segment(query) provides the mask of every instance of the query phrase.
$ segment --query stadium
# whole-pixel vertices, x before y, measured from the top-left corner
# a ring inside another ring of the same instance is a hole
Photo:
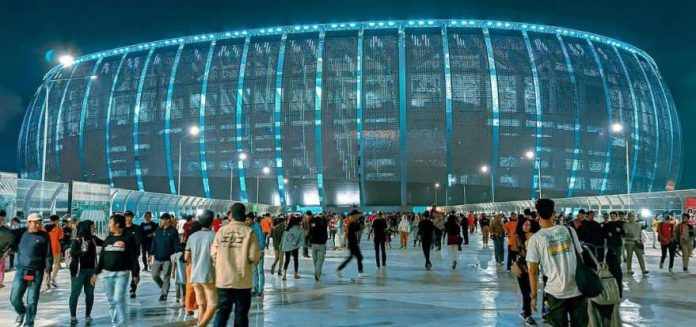
[[[559,27],[509,22],[472,20],[417,20],[337,23],[242,30],[169,39],[128,46],[78,57],[72,65],[56,66],[47,73],[28,108],[21,130],[17,159],[21,178],[102,183],[125,189],[293,206],[341,207],[350,205],[403,207],[515,200],[543,197],[564,197],[658,191],[679,181],[682,167],[681,127],[673,100],[653,58],[638,48],[604,36]]]

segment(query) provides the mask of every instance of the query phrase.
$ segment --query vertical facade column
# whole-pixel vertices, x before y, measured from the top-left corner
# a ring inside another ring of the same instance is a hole
[[[134,164],[135,171],[138,189],[140,192],[144,192],[144,185],[140,160],[139,141],[139,123],[141,108],[142,96],[145,80],[151,59],[155,49],[153,46],[148,53],[140,76],[136,96],[136,101],[133,113],[133,142]]]
[[[580,132],[581,126],[578,90],[574,70],[565,44],[560,34],[555,34],[560,44],[565,60],[573,90],[573,106],[575,115],[574,124],[574,145],[570,178],[568,185],[567,197],[572,197],[574,192],[577,176],[577,172],[579,168],[579,158],[581,142],[581,134]]]
[[[613,156],[612,149],[612,140],[616,138],[614,134],[609,130],[613,123],[613,119],[612,112],[609,89],[604,70],[594,44],[588,39],[587,40],[588,44],[592,52],[593,57],[597,65],[602,82],[604,93],[606,110],[607,108],[609,126],[603,126],[608,130],[607,147],[607,152],[602,183],[600,190],[600,194],[602,195],[606,194],[611,161]]]
[[[535,119],[535,156],[534,165],[536,172],[532,178],[532,186],[530,198],[540,198],[542,195],[540,191],[538,195],[534,195],[543,187],[541,171],[543,147],[542,139],[543,135],[543,116],[541,100],[541,92],[540,88],[539,75],[530,40],[527,31],[523,30],[522,33],[530,62],[530,65],[532,74],[535,98],[535,110],[536,114]]]
[[[61,165],[60,154],[60,142],[59,138],[61,134],[62,126],[62,114],[66,96],[69,88],[71,84],[75,71],[78,69],[80,62],[76,62],[74,65],[69,78],[66,83],[64,88],[59,107],[56,119],[55,132],[53,143],[54,143],[54,153],[55,173],[59,179],[62,175],[61,171],[62,171]],[[47,111],[45,114],[47,120],[51,118]],[[47,140],[43,140],[45,141],[44,151],[46,151],[47,145]],[[48,104],[44,104],[47,109]]]
[[[356,78],[356,122],[358,150],[358,160],[360,164],[358,166],[359,184],[360,206],[366,206],[364,187],[365,185],[364,168],[365,164],[364,159],[363,122],[363,102],[362,96],[363,74],[362,76],[363,58],[364,30],[360,29],[358,33],[357,49]]]
[[[287,39],[287,33],[282,34],[279,50],[276,73],[276,82],[274,108],[274,140],[276,164],[276,181],[278,188],[279,200],[281,206],[286,206],[284,171],[282,147],[282,110],[281,106],[282,102],[282,83],[284,60],[285,51]]]
[[[499,104],[499,98],[496,65],[489,30],[485,27],[483,31],[486,48],[491,87],[491,96],[492,104],[491,108],[492,112],[491,116],[492,134],[492,161],[490,166],[491,182],[491,197],[494,202],[495,196],[495,186],[497,179],[497,168],[499,164],[500,117]]]
[[[673,129],[672,116],[670,107],[670,103],[666,93],[662,78],[659,75],[656,69],[651,65],[650,65],[652,73],[658,81],[665,103],[667,106],[666,110],[668,117],[669,122],[670,138],[669,136],[670,144],[670,150],[668,171],[667,178],[668,181],[671,180],[672,174],[672,169],[674,150],[674,133]]]
[[[80,120],[78,138],[79,159],[80,171],[81,180],[86,181],[85,171],[84,152],[84,129],[87,112],[88,100],[90,93],[92,85],[94,81],[91,77],[96,75],[99,68],[104,57],[100,57],[97,61],[92,70],[90,77],[87,81],[87,85],[84,96],[80,116]]]
[[[634,178],[637,170],[638,160],[638,155],[640,139],[638,115],[638,105],[633,87],[633,83],[627,69],[624,61],[618,49],[616,46],[612,46],[619,60],[629,88],[633,106],[634,114],[634,124],[630,134],[633,139],[631,146],[633,149],[633,166],[631,170],[630,180],[627,183],[627,192],[631,193]],[[629,148],[628,139],[628,134],[625,137],[626,142],[625,146]],[[624,126],[625,133],[628,133],[628,128]]]
[[[448,189],[452,187],[453,178],[452,165],[452,134],[453,124],[452,101],[452,88],[451,75],[450,56],[447,29],[444,25],[441,29],[443,52],[444,56],[443,56],[445,84],[445,100],[446,148],[447,181],[446,186]],[[446,203],[449,203],[449,199],[446,199]]]
[[[399,128],[400,158],[400,199],[401,207],[404,208],[407,206],[407,183],[408,179],[407,164],[407,143],[406,98],[406,65],[405,42],[405,31],[403,28],[399,28],[398,32],[399,36],[398,41],[399,71]]]
[[[184,46],[183,41],[179,46],[175,56],[170,75],[166,98],[165,107],[164,132],[163,134],[164,138],[165,153],[168,181],[169,183],[170,193],[174,195],[178,193],[177,189],[179,186],[175,184],[172,158],[171,151],[171,140],[170,136],[171,130],[171,114],[174,86],[176,77],[177,69]]]
[[[324,182],[323,178],[324,174],[323,161],[323,157],[322,128],[321,124],[322,120],[322,85],[323,63],[323,57],[325,37],[325,32],[321,31],[319,35],[319,41],[317,49],[317,58],[315,90],[315,113],[314,117],[315,133],[315,148],[317,171],[316,177],[317,179],[317,189],[319,201],[319,205],[323,207],[325,202],[324,197]]]
[[[650,95],[651,101],[653,108],[653,112],[655,120],[655,142],[656,146],[653,167],[653,171],[650,186],[649,184],[648,192],[652,192],[655,184],[658,165],[660,146],[659,142],[660,138],[659,122],[657,109],[655,99],[653,93],[652,87],[650,83],[646,72],[643,66],[635,53],[633,55],[638,65],[639,65]]]
[[[115,90],[118,80],[119,75],[128,52],[125,52],[122,56],[118,66],[115,73],[109,97],[106,115],[105,124],[105,149],[107,174],[110,186],[114,188],[113,173],[111,164],[110,141],[110,133],[111,113],[113,106],[114,94]]]
[[[202,182],[204,193],[206,198],[212,198],[210,187],[208,172],[208,167],[206,153],[206,137],[205,114],[207,98],[206,98],[208,85],[209,73],[216,44],[215,40],[211,42],[207,56],[206,61],[203,79],[200,102],[199,117],[200,135],[198,139],[199,143],[199,154],[201,173]]]
[[[242,152],[242,139],[243,135],[242,131],[243,121],[243,106],[244,84],[244,79],[246,63],[250,44],[250,36],[247,36],[245,40],[241,61],[238,80],[236,111],[236,124],[235,128],[236,134],[236,150],[239,156]],[[244,163],[238,155],[238,174],[240,189],[240,195],[242,202],[248,202],[248,196],[246,187]]]

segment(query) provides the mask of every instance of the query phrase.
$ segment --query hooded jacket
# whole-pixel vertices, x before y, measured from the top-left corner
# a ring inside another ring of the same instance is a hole
[[[232,221],[217,232],[211,248],[211,256],[215,265],[216,287],[228,289],[252,289],[252,277],[253,265],[260,260],[261,252],[256,233],[248,226],[242,222],[238,221]]]

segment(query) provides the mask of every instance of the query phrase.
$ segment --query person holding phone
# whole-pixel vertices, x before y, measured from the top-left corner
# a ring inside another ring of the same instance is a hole
[[[18,247],[18,261],[17,268],[10,297],[11,303],[17,313],[17,317],[15,322],[17,326],[33,326],[45,271],[53,264],[53,253],[49,236],[42,228],[41,216],[36,213],[31,213],[27,219],[27,232],[23,234]],[[26,306],[23,299],[27,293],[27,301]]]

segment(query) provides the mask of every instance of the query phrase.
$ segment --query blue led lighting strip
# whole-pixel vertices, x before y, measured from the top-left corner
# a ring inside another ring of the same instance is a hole
[[[406,65],[405,42],[405,30],[401,27],[398,32],[399,36],[398,42],[399,68],[399,132],[400,154],[400,201],[402,208],[407,205],[407,138],[406,104],[407,99],[406,94]]]
[[[198,139],[199,143],[199,153],[201,169],[201,175],[204,192],[206,198],[212,198],[209,181],[208,172],[208,167],[206,155],[206,150],[205,137],[206,133],[205,121],[206,99],[209,75],[210,68],[216,44],[216,41],[212,41],[208,52],[205,67],[202,86],[199,114],[200,135]]]
[[[59,138],[61,131],[65,128],[62,128],[62,114],[66,96],[68,92],[70,86],[75,72],[79,67],[79,63],[75,63],[71,72],[70,76],[65,85],[61,99],[56,119],[54,142],[54,158],[56,167],[55,174],[58,181],[62,175],[61,173],[60,146],[60,142]],[[48,117],[50,118],[50,114]]]
[[[536,121],[535,122],[536,127],[535,136],[535,156],[534,165],[536,172],[532,178],[532,188],[530,198],[537,198],[543,195],[536,193],[540,185],[543,186],[541,179],[542,143],[543,131],[543,117],[541,99],[541,93],[540,88],[539,75],[530,40],[527,31],[522,31],[523,36],[527,50],[528,56],[530,61],[530,65],[532,73],[535,96]]]
[[[37,169],[39,174],[42,174],[42,164],[44,163],[41,161],[47,159],[47,155],[45,159],[44,159],[41,151],[43,148],[40,146],[45,144],[42,142],[40,137],[43,133],[44,126],[43,119],[44,115],[46,111],[46,107],[47,106],[43,105],[39,115],[39,119],[37,123],[36,143],[36,147]],[[51,93],[50,92],[51,87],[49,87],[47,92]],[[44,103],[46,102],[44,97]],[[47,134],[44,138],[46,139]]]
[[[640,67],[647,86],[650,94],[651,101],[653,108],[653,112],[655,120],[655,142],[656,146],[654,160],[653,171],[651,180],[651,184],[649,186],[648,192],[652,192],[656,179],[660,147],[659,142],[659,137],[660,133],[659,126],[659,121],[656,103],[653,93],[652,87],[650,83],[646,72],[643,66],[635,53],[632,53],[637,63]]]
[[[236,111],[236,150],[238,154],[243,153],[243,146],[242,142],[243,132],[242,128],[243,124],[243,109],[244,77],[250,41],[250,37],[246,37],[245,41],[241,61],[238,80]],[[238,162],[238,167],[239,171],[238,174],[240,189],[240,195],[242,202],[248,202],[248,196],[246,186],[244,164],[243,160],[239,159]]]
[[[640,139],[638,116],[638,106],[635,95],[633,87],[633,83],[627,69],[624,61],[617,47],[613,46],[614,51],[619,59],[622,69],[627,81],[631,96],[634,112],[634,125],[633,130],[630,132],[634,139],[634,141],[631,146],[633,149],[633,167],[631,170],[631,174],[627,192],[631,193],[630,192],[633,188],[633,182],[637,170],[638,160],[638,155]],[[625,133],[628,133],[628,129],[627,126],[624,126]],[[625,146],[629,146],[627,141]],[[626,141],[628,138],[626,136]]]
[[[356,105],[357,141],[359,149],[358,154],[359,167],[358,165],[359,183],[360,205],[363,206],[366,204],[364,196],[365,196],[364,188],[365,184],[364,169],[365,162],[364,161],[363,123],[363,117],[362,84],[363,50],[364,29],[360,29],[358,33],[357,55],[356,72]]]
[[[604,127],[607,131],[607,153],[604,168],[604,173],[600,191],[601,196],[606,193],[610,168],[612,157],[612,139],[616,138],[610,130],[613,120],[610,96],[609,89],[604,70],[595,47],[592,41],[588,40],[587,41],[592,52],[593,57],[597,65],[602,82],[605,100],[605,104],[608,116],[609,125]]]
[[[659,83],[662,94],[664,98],[665,104],[667,106],[666,110],[668,115],[670,132],[670,150],[668,171],[667,178],[668,181],[671,180],[673,159],[674,151],[674,135],[672,119],[671,108],[669,100],[666,93],[662,78],[658,74],[656,69],[650,64],[651,71]]]
[[[176,75],[178,66],[185,43],[181,43],[178,48],[173,64],[169,80],[165,106],[164,134],[165,155],[166,159],[167,173],[170,191],[171,194],[177,194],[177,186],[175,183],[172,157],[171,152],[171,141],[170,137],[171,129],[171,111],[174,87],[176,80]]]
[[[441,30],[443,51],[444,57],[443,61],[444,65],[445,89],[445,101],[446,135],[446,154],[447,176],[447,182],[446,184],[448,188],[452,186],[452,127],[453,123],[452,110],[452,91],[451,74],[450,59],[448,38],[447,33],[447,29],[443,26]]]
[[[105,147],[107,174],[109,180],[109,184],[111,187],[115,187],[113,179],[113,173],[111,164],[110,143],[110,133],[111,113],[113,106],[114,95],[119,75],[128,52],[125,52],[122,56],[114,76],[108,102],[105,125]]]
[[[564,42],[560,34],[555,34],[561,46],[562,51],[564,55],[566,64],[568,70],[571,83],[573,90],[573,104],[575,116],[574,125],[574,146],[570,178],[568,188],[567,197],[572,197],[573,195],[577,177],[577,172],[579,168],[579,162],[581,134],[580,132],[581,126],[578,90],[574,70]]]
[[[87,82],[87,86],[84,94],[82,107],[80,115],[80,121],[78,138],[79,150],[79,160],[81,180],[86,181],[85,171],[84,152],[84,129],[87,112],[88,99],[90,94],[91,88],[94,81],[92,78],[89,78]],[[97,61],[93,68],[90,76],[96,76],[99,67],[104,57],[100,57]]]
[[[316,71],[315,94],[315,147],[317,171],[317,188],[320,206],[324,207],[324,185],[323,174],[324,170],[323,163],[323,157],[322,128],[321,124],[322,120],[321,109],[322,111],[322,84],[323,62],[323,58],[325,34],[324,32],[320,32],[319,37],[319,41],[317,49],[317,62]]]
[[[142,92],[144,87],[145,79],[151,58],[155,49],[153,46],[148,53],[140,76],[136,96],[136,101],[133,113],[133,135],[132,133],[133,141],[134,165],[138,189],[140,192],[144,192],[144,184],[142,174],[140,158],[139,143],[139,121],[141,109]]]
[[[285,207],[285,189],[282,147],[282,106],[282,81],[285,51],[286,46],[287,34],[282,34],[278,57],[276,75],[276,83],[274,107],[274,139],[276,163],[276,178],[279,194],[280,205]]]
[[[499,146],[500,132],[499,124],[500,120],[498,87],[497,80],[497,74],[494,54],[489,31],[486,27],[483,31],[485,41],[491,86],[492,106],[491,122],[492,126],[492,159],[490,172],[492,181],[492,194],[491,195],[494,199],[495,187],[495,182],[497,179],[497,168],[499,164]]]

